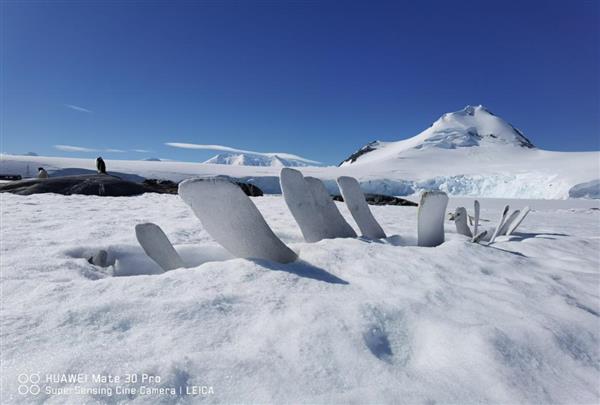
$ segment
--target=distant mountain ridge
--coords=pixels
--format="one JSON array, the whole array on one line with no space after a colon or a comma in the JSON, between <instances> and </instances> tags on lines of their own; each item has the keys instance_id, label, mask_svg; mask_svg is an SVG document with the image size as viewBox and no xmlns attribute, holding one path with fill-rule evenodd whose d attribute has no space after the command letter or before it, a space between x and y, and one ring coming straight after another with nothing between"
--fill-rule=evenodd
<instances>
[{"instance_id":1,"label":"distant mountain ridge","mask_svg":"<svg viewBox=\"0 0 600 405\"><path fill-rule=\"evenodd\" d=\"M275 154L269 154L233 153L228 152L219 154L203 162L207 164L218 164L240 166L252 166L275 167L300 167L315 166L315 163L311 164L304 160L297 159L286 157L282 157Z\"/></svg>"},{"instance_id":2,"label":"distant mountain ridge","mask_svg":"<svg viewBox=\"0 0 600 405\"><path fill-rule=\"evenodd\" d=\"M409 139L393 142L374 141L364 146L344 160L340 165L368 162L378 158L386 158L410 150L423 150L431 148L450 149L473 147L513 146L528 149L536 148L534 144L519 130L481 105L475 106L470 105L459 111L444 114L428 128L419 134Z\"/></svg>"}]
</instances>

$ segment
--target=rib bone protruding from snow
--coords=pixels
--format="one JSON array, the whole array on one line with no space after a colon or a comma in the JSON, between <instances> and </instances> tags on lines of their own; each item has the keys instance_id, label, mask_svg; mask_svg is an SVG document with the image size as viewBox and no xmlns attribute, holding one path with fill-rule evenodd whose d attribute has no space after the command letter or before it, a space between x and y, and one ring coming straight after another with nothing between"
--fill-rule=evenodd
<instances>
[{"instance_id":1,"label":"rib bone protruding from snow","mask_svg":"<svg viewBox=\"0 0 600 405\"><path fill-rule=\"evenodd\" d=\"M348 223L341 214L322 181L313 177L305 177L305 181L307 182L315 200L316 206L320 212L328 232L330 238L341 238L356 237L357 235L353 228Z\"/></svg>"},{"instance_id":2,"label":"rib bone protruding from snow","mask_svg":"<svg viewBox=\"0 0 600 405\"><path fill-rule=\"evenodd\" d=\"M326 221L318 207L317 202L310 187L308 182L303 177L302 173L297 170L289 168L282 168L280 175L280 179L281 187L284 199L288 207L300 229L306 242L316 242L326 238L332 237L328 228Z\"/></svg>"},{"instance_id":3,"label":"rib bone protruding from snow","mask_svg":"<svg viewBox=\"0 0 600 405\"><path fill-rule=\"evenodd\" d=\"M171 270L184 267L184 263L179 255L176 251L166 235L160 227L153 223L143 223L135 226L136 237L139 243L148 256L153 260L165 271Z\"/></svg>"},{"instance_id":4,"label":"rib bone protruding from snow","mask_svg":"<svg viewBox=\"0 0 600 405\"><path fill-rule=\"evenodd\" d=\"M468 225L467 210L463 207L457 207L454 214L454 219L457 232L462 235L467 236L471 238L474 237Z\"/></svg>"},{"instance_id":5,"label":"rib bone protruding from snow","mask_svg":"<svg viewBox=\"0 0 600 405\"><path fill-rule=\"evenodd\" d=\"M444 223L445 213L448 202L448 197L445 192L434 191L422 192L418 210L418 246L429 247L438 246L444 242Z\"/></svg>"},{"instance_id":6,"label":"rib bone protruding from snow","mask_svg":"<svg viewBox=\"0 0 600 405\"><path fill-rule=\"evenodd\" d=\"M506 205L504 208L499 222L489 241L489 245L495 242L496 237L500 234L500 230L501 230L507 218L507 216L509 209L509 205Z\"/></svg>"},{"instance_id":7,"label":"rib bone protruding from snow","mask_svg":"<svg viewBox=\"0 0 600 405\"><path fill-rule=\"evenodd\" d=\"M520 210L514 210L508 217L504 223L498 234L498 236L506 235L507 232L512 223L513 223L520 213Z\"/></svg>"},{"instance_id":8,"label":"rib bone protruding from snow","mask_svg":"<svg viewBox=\"0 0 600 405\"><path fill-rule=\"evenodd\" d=\"M525 207L520 213L518 217L514 220L508 228L506 234L506 235L510 236L517 228L522 222L528 214L530 212L530 208L529 207Z\"/></svg>"},{"instance_id":9,"label":"rib bone protruding from snow","mask_svg":"<svg viewBox=\"0 0 600 405\"><path fill-rule=\"evenodd\" d=\"M202 224L205 229L215 240L236 257L245 258L264 259L282 263L288 263L296 260L297 254L290 249L276 236L254 204L238 186L225 179L213 179L190 179L183 182L179 186L179 194L185 203L189 205Z\"/></svg>"},{"instance_id":10,"label":"rib bone protruding from snow","mask_svg":"<svg viewBox=\"0 0 600 405\"><path fill-rule=\"evenodd\" d=\"M343 176L336 179L345 202L351 214L359 228L363 236L373 239L378 239L386 237L385 233L371 212L367 203L364 195L357 180L352 177Z\"/></svg>"},{"instance_id":11,"label":"rib bone protruding from snow","mask_svg":"<svg viewBox=\"0 0 600 405\"><path fill-rule=\"evenodd\" d=\"M472 232L475 238L478 234L479 223L480 213L480 204L478 200L474 200L474 207L473 232Z\"/></svg>"},{"instance_id":12,"label":"rib bone protruding from snow","mask_svg":"<svg viewBox=\"0 0 600 405\"><path fill-rule=\"evenodd\" d=\"M472 241L473 243L477 243L483 240L485 240L484 239L488 233L488 231L487 230L483 230L478 234L474 235Z\"/></svg>"}]
</instances>

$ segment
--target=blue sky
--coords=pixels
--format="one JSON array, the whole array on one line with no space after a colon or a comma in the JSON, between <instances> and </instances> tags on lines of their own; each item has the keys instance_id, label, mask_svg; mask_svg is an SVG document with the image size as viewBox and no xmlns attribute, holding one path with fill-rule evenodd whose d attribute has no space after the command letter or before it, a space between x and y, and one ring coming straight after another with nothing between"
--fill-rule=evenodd
<instances>
[{"instance_id":1,"label":"blue sky","mask_svg":"<svg viewBox=\"0 0 600 405\"><path fill-rule=\"evenodd\" d=\"M600 150L600 14L598 1L517 1L290 2L83 2L1 2L2 52L2 151L12 153L34 152L45 155L139 159L152 156L201 162L216 152L166 147L165 142L216 144L262 152L288 152L327 163L337 163L357 148L374 139L399 140L419 133L445 112L458 110L468 104L483 104L519 128L540 148L555 150ZM55 145L74 146L91 150L56 149Z\"/></svg>"}]
</instances>

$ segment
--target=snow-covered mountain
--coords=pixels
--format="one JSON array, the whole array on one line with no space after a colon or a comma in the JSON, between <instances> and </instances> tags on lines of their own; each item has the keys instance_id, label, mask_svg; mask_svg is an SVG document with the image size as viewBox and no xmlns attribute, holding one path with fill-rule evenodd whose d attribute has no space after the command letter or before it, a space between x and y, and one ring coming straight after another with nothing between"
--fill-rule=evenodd
<instances>
[{"instance_id":1,"label":"snow-covered mountain","mask_svg":"<svg viewBox=\"0 0 600 405\"><path fill-rule=\"evenodd\" d=\"M285 157L275 154L262 154L240 153L221 153L205 161L206 164L217 164L243 166L285 167L299 167L314 166L315 164L303 159L299 159L291 157Z\"/></svg>"},{"instance_id":2,"label":"snow-covered mountain","mask_svg":"<svg viewBox=\"0 0 600 405\"><path fill-rule=\"evenodd\" d=\"M461 110L443 115L428 128L419 134L409 139L393 142L374 141L362 147L341 163L341 165L370 162L398 157L404 152L412 150L423 150L431 148L449 149L479 147L488 148L499 146L512 146L521 148L534 149L533 143L519 130L501 118L495 115L482 105L468 106Z\"/></svg>"},{"instance_id":3,"label":"snow-covered mountain","mask_svg":"<svg viewBox=\"0 0 600 405\"><path fill-rule=\"evenodd\" d=\"M441 190L454 195L484 196L491 197L550 198L585 197L600 198L600 188L597 181L600 177L600 155L599 151L587 152L558 152L539 149L518 129L481 106L468 106L461 110L443 115L428 128L419 134L409 139L393 142L374 141L364 146L341 163L340 168L360 179L362 187L371 192L398 195L408 194L422 190Z\"/></svg>"}]
</instances>

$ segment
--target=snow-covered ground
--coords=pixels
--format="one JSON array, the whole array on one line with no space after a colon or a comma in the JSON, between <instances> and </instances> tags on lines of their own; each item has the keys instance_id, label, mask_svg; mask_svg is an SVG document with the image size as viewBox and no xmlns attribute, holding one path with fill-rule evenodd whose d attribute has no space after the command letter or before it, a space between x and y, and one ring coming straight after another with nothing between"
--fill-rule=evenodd
<instances>
[{"instance_id":1,"label":"snow-covered ground","mask_svg":"<svg viewBox=\"0 0 600 405\"><path fill-rule=\"evenodd\" d=\"M252 199L276 233L300 255L300 261L289 265L233 259L214 242L179 196L151 194L125 198L45 195L19 196L1 193L2 395L6 403L35 402L76 403L133 401L139 403L180 402L273 403L535 403L593 404L600 402L600 213L598 201L510 201L513 209L528 204L534 209L511 239L501 238L493 246L474 245L455 232L453 223L446 222L446 243L436 248L415 247L416 207L370 207L390 238L382 242L337 238L307 245L281 197L272 196ZM150 221L161 225L189 267L157 275L158 267L146 257L135 240L134 225ZM88 264L86 257L103 248L117 264L106 271ZM505 201L481 199L483 217L493 226ZM80 373L90 379L80 383L45 382L48 374ZM40 375L40 395L19 395L19 377L30 388L29 374ZM105 389L99 394L46 394L46 389L72 389L78 387ZM138 393L141 387L175 389L175 395ZM91 374L121 376L120 382L94 383ZM449 209L461 204L471 210L471 199L451 199ZM137 394L119 395L116 388L138 388ZM357 229L344 205L337 203L346 219ZM138 382L125 384L126 374L136 374ZM159 377L160 381L140 381L145 374ZM167 162L137 163L163 165Z\"/></svg>"},{"instance_id":2,"label":"snow-covered ground","mask_svg":"<svg viewBox=\"0 0 600 405\"><path fill-rule=\"evenodd\" d=\"M577 190L576 196L600 198L600 188L597 180L600 175L600 152L553 152L534 149L519 150L509 146L497 146L493 150L468 148L446 150L432 149L409 151L400 159L394 162L355 164L338 167L300 167L303 175L321 178L331 193L339 193L335 180L338 176L351 176L357 178L366 192L405 196L424 190L440 190L456 196L473 196L550 199L567 199L572 189ZM241 179L259 186L266 194L281 194L279 182L280 167L245 166L169 161L144 161L106 160L108 171L133 174L144 177L180 181L191 177L225 175ZM95 159L7 155L0 155L0 174L19 174L26 177L35 176L37 167L42 166L51 173L56 170L77 168L95 171Z\"/></svg>"}]
</instances>

